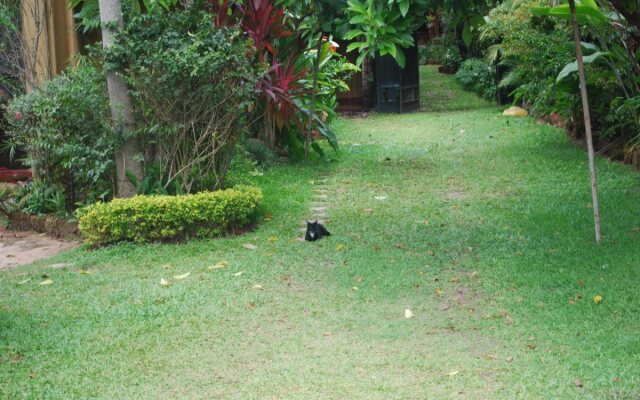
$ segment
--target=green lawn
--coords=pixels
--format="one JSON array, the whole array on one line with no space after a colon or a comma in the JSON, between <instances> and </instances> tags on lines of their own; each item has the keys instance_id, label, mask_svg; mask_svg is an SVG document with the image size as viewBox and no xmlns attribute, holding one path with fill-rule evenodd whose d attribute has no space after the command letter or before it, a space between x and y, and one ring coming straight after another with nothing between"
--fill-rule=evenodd
<instances>
[{"instance_id":1,"label":"green lawn","mask_svg":"<svg viewBox=\"0 0 640 400\"><path fill-rule=\"evenodd\" d=\"M365 119L343 119L334 124L342 145L338 162L278 166L253 179L266 192L262 214L271 217L245 236L175 245L119 245L96 251L78 250L37 264L0 272L0 398L89 399L635 399L640 397L640 314L638 250L640 246L640 175L628 167L598 159L605 242L594 245L586 154L570 144L561 131L524 119L506 119L493 107L443 114L375 115ZM327 176L330 237L314 243L300 242L300 223L310 215L315 187ZM40 287L44 273L55 282ZM207 269L224 259L227 268ZM187 272L192 274L181 281L171 278ZM604 296L601 305L591 301L594 295ZM160 286L160 278L170 279L170 287ZM68 263L66 268L50 268L53 263ZM410 309L415 318L405 319L405 309ZM241 246L255 243L256 251Z\"/></svg>"},{"instance_id":2,"label":"green lawn","mask_svg":"<svg viewBox=\"0 0 640 400\"><path fill-rule=\"evenodd\" d=\"M420 78L421 90L420 105L422 111L435 112L469 110L490 107L492 103L476 95L475 93L466 91L460 86L457 83L454 75L442 74L438 73L438 67L433 65L428 65L424 66L420 66Z\"/></svg>"}]
</instances>

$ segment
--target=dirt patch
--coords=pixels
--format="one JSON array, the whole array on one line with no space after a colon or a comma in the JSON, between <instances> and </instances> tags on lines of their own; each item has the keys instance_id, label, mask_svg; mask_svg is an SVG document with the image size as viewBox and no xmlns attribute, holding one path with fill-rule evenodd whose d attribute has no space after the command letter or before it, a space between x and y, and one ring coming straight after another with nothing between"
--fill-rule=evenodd
<instances>
[{"instance_id":1,"label":"dirt patch","mask_svg":"<svg viewBox=\"0 0 640 400\"><path fill-rule=\"evenodd\" d=\"M51 257L64 251L72 249L79 246L79 242L71 241L64 241L50 238L44 235L31 232L19 232L11 231L0 225L0 269L14 267L26 264L42 259Z\"/></svg>"},{"instance_id":2,"label":"dirt patch","mask_svg":"<svg viewBox=\"0 0 640 400\"><path fill-rule=\"evenodd\" d=\"M445 193L445 198L450 199L465 199L467 196L467 194L463 192L459 191L451 191Z\"/></svg>"}]
</instances>

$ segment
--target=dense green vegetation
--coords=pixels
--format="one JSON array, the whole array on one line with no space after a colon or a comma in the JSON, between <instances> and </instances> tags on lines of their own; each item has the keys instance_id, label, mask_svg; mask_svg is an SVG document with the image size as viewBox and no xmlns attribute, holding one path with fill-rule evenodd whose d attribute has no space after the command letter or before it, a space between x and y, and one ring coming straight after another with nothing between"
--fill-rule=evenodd
<instances>
[{"instance_id":1,"label":"dense green vegetation","mask_svg":"<svg viewBox=\"0 0 640 400\"><path fill-rule=\"evenodd\" d=\"M0 272L0 355L0 393L9 398L140 398L345 398L375 399L436 397L445 398L621 398L638 396L639 359L637 279L638 217L635 206L640 199L640 178L630 168L601 159L598 164L603 202L604 243L594 246L585 156L561 131L526 119L507 119L494 107L474 111L383 116L339 121L333 126L343 143L340 161L327 164L278 165L251 178L264 191L261 226L245 236L191 242L181 245L118 245L95 251L81 249L31 266ZM317 185L329 190L327 225L333 236L312 244L298 241L302 221L308 217ZM53 284L39 286L44 274ZM598 294L604 298L598 305L591 299ZM405 309L410 309L415 317L406 320Z\"/></svg>"},{"instance_id":2,"label":"dense green vegetation","mask_svg":"<svg viewBox=\"0 0 640 400\"><path fill-rule=\"evenodd\" d=\"M86 244L95 246L124 241L143 243L157 241L174 241L197 238L212 238L243 227L255 218L257 209L263 194L255 188L238 186L237 188L179 196L137 196L126 199L115 199L108 203L93 204L79 210L79 227Z\"/></svg>"}]
</instances>

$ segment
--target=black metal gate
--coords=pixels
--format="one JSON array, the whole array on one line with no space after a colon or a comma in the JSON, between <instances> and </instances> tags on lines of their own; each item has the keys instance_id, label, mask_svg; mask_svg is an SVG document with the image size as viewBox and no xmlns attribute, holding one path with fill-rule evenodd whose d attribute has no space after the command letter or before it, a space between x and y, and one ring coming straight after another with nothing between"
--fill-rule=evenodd
<instances>
[{"instance_id":1,"label":"black metal gate","mask_svg":"<svg viewBox=\"0 0 640 400\"><path fill-rule=\"evenodd\" d=\"M419 75L418 52L417 44L412 47L404 50L406 61L405 68L401 68L392 56L388 55L375 57L375 67L376 104L378 112L403 113L419 110Z\"/></svg>"}]
</instances>

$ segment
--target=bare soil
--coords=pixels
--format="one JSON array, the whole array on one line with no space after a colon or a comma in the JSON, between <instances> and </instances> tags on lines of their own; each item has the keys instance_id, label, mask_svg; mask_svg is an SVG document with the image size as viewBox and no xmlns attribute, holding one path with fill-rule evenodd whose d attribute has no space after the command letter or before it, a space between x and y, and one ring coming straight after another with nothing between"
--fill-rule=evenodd
<instances>
[{"instance_id":1,"label":"bare soil","mask_svg":"<svg viewBox=\"0 0 640 400\"><path fill-rule=\"evenodd\" d=\"M54 256L64 251L77 247L81 243L74 241L65 241L51 238L44 235L32 232L25 232L11 231L0 224L0 269L9 268L31 263L38 260Z\"/></svg>"}]
</instances>

